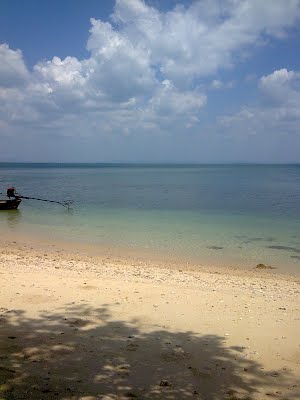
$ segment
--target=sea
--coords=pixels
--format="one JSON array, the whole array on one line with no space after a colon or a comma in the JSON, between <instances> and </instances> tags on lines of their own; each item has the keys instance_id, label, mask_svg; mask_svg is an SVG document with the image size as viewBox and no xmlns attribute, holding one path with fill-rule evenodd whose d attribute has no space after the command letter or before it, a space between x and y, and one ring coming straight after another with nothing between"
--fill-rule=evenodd
<instances>
[{"instance_id":1,"label":"sea","mask_svg":"<svg viewBox=\"0 0 300 400\"><path fill-rule=\"evenodd\" d=\"M217 165L151 164L64 164L0 163L0 198L5 198L6 188L13 185L21 195L57 201L74 200L70 210L58 204L33 200L23 200L18 210L0 211L0 232L2 237L23 235L37 239L44 238L53 241L92 246L96 249L113 248L133 255L137 254L160 259L174 259L193 264L253 268L260 263L272 266L283 272L300 273L300 165L255 165L251 164Z\"/></svg>"}]
</instances>

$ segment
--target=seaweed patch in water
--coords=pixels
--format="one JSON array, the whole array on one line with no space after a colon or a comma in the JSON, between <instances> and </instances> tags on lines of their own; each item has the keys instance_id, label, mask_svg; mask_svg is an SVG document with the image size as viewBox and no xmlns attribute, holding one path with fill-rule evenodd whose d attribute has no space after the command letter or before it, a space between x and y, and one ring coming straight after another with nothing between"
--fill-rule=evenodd
<instances>
[{"instance_id":1,"label":"seaweed patch in water","mask_svg":"<svg viewBox=\"0 0 300 400\"><path fill-rule=\"evenodd\" d=\"M255 237L251 238L251 237L249 238L242 243L248 244L249 243L263 241L267 242L271 242L275 241L275 238L271 237L264 238L262 237Z\"/></svg>"},{"instance_id":2,"label":"seaweed patch in water","mask_svg":"<svg viewBox=\"0 0 300 400\"><path fill-rule=\"evenodd\" d=\"M300 260L300 256L291 255L290 257L294 259L296 259Z\"/></svg>"},{"instance_id":3,"label":"seaweed patch in water","mask_svg":"<svg viewBox=\"0 0 300 400\"><path fill-rule=\"evenodd\" d=\"M296 253L300 253L300 250L296 248L288 246L274 245L270 246L267 246L267 248L279 250L284 250L296 252Z\"/></svg>"},{"instance_id":4,"label":"seaweed patch in water","mask_svg":"<svg viewBox=\"0 0 300 400\"><path fill-rule=\"evenodd\" d=\"M225 247L217 246L208 246L207 248L209 249L220 250L224 248Z\"/></svg>"}]
</instances>

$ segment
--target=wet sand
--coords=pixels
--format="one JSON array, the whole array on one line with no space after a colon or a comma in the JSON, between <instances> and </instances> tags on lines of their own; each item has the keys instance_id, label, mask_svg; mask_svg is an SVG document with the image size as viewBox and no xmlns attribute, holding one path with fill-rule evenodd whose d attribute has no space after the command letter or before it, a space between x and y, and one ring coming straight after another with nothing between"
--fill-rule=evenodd
<instances>
[{"instance_id":1,"label":"wet sand","mask_svg":"<svg viewBox=\"0 0 300 400\"><path fill-rule=\"evenodd\" d=\"M122 399L245 399L300 399L300 276L280 275L276 270L250 268L246 269L158 263L127 256L122 258L114 255L90 256L60 248L56 245L39 246L6 240L0 244L0 399L59 399L63 400Z\"/></svg>"}]
</instances>

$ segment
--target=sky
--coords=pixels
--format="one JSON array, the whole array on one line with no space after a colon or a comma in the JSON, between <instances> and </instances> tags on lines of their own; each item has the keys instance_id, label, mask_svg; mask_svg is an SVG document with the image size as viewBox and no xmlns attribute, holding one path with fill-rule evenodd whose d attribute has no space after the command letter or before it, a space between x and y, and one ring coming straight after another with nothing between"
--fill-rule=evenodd
<instances>
[{"instance_id":1,"label":"sky","mask_svg":"<svg viewBox=\"0 0 300 400\"><path fill-rule=\"evenodd\" d=\"M39 0L0 0L0 162L156 162L211 163L235 162L286 163L300 162L300 0Z\"/></svg>"}]
</instances>

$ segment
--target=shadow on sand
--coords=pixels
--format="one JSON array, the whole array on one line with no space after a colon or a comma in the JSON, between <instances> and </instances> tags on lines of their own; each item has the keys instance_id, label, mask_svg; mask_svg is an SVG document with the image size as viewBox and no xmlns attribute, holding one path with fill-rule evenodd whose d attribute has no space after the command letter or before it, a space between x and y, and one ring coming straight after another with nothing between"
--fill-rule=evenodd
<instances>
[{"instance_id":1,"label":"shadow on sand","mask_svg":"<svg viewBox=\"0 0 300 400\"><path fill-rule=\"evenodd\" d=\"M87 305L70 304L55 313L42 313L36 318L27 318L23 310L0 309L0 398L5 400L18 399L71 399L75 400L110 399L163 399L167 400L194 399L220 400L251 399L260 398L297 399L295 380L287 371L267 371L258 363L248 359L246 349L239 347L227 347L223 337L212 335L201 336L191 332L172 332L165 330L158 330L145 333L138 328L139 322L135 320L128 322L112 320L109 304L95 310ZM285 393L281 392L283 386L287 389Z\"/></svg>"}]
</instances>

